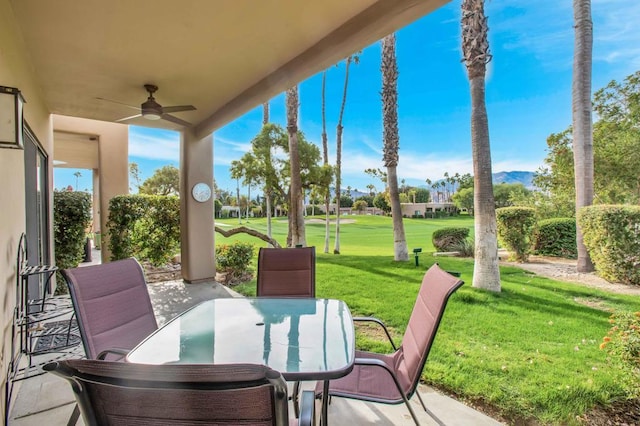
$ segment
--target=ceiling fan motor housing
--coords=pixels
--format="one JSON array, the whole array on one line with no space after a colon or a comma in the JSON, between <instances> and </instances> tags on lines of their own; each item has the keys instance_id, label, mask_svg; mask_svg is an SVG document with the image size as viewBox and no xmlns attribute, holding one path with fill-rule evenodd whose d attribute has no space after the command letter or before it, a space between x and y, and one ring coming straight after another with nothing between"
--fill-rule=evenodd
<instances>
[{"instance_id":1,"label":"ceiling fan motor housing","mask_svg":"<svg viewBox=\"0 0 640 426\"><path fill-rule=\"evenodd\" d=\"M155 101L152 96L148 100L141 105L141 112L143 117L150 120L156 120L160 119L163 113L162 106Z\"/></svg>"}]
</instances>

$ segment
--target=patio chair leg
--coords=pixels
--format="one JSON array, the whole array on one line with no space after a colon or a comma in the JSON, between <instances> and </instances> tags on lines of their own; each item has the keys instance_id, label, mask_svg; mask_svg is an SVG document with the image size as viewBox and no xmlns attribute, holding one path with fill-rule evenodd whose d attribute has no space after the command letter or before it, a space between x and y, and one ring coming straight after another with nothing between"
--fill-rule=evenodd
<instances>
[{"instance_id":1,"label":"patio chair leg","mask_svg":"<svg viewBox=\"0 0 640 426\"><path fill-rule=\"evenodd\" d=\"M428 410L419 393L417 389L416 390L415 394L416 394L422 406L425 411L429 411Z\"/></svg>"},{"instance_id":2,"label":"patio chair leg","mask_svg":"<svg viewBox=\"0 0 640 426\"><path fill-rule=\"evenodd\" d=\"M80 412L78 404L76 404L72 413L68 421L67 426L74 426L76 425L80 415Z\"/></svg>"},{"instance_id":3,"label":"patio chair leg","mask_svg":"<svg viewBox=\"0 0 640 426\"><path fill-rule=\"evenodd\" d=\"M291 396L294 409L295 418L299 418L300 410L299 402L300 382L297 380L294 384L292 392L292 396Z\"/></svg>"},{"instance_id":4,"label":"patio chair leg","mask_svg":"<svg viewBox=\"0 0 640 426\"><path fill-rule=\"evenodd\" d=\"M441 426L445 426L443 422L441 422L439 418L430 410L427 408L420 395L417 389L416 388L415 396L416 394L423 408L427 414L431 417Z\"/></svg>"},{"instance_id":5,"label":"patio chair leg","mask_svg":"<svg viewBox=\"0 0 640 426\"><path fill-rule=\"evenodd\" d=\"M419 422L416 414L411 406L409 401L403 392L401 392L402 397L413 419L416 426L420 426L420 424Z\"/></svg>"}]
</instances>

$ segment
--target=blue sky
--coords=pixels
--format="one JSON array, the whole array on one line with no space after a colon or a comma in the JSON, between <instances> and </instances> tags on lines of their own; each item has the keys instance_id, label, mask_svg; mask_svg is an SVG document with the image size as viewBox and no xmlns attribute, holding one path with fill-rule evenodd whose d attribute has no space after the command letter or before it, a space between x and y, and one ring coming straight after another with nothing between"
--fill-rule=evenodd
<instances>
[{"instance_id":1,"label":"blue sky","mask_svg":"<svg viewBox=\"0 0 640 426\"><path fill-rule=\"evenodd\" d=\"M486 94L494 172L519 170L534 171L541 165L546 154L546 138L550 133L562 131L571 123L571 88L573 49L573 13L571 0L494 0L486 3L492 59L488 67ZM437 180L445 173L472 173L470 130L470 97L465 69L460 60L460 0L455 0L397 33L397 52L399 71L399 110L400 154L398 177L413 185L424 185L426 179ZM343 187L365 190L369 183L381 190L382 184L362 172L367 168L382 168L382 137L380 55L380 43L375 43L362 51L359 65L352 66L343 125ZM594 28L593 89L597 90L613 79L620 80L640 68L640 2L636 0L592 0ZM214 175L219 188L235 190L235 182L229 178L228 167L231 161L240 158L250 147L250 140L261 130L262 108L257 107L214 133ZM130 126L130 162L138 162L143 180L151 176L154 170L167 164L178 166L179 136L174 132ZM321 144L321 124L320 107L321 73L301 83L299 125L309 141ZM344 62L327 70L327 124L331 161L335 164L335 132L344 79ZM54 187L77 186L73 169L54 169ZM285 125L284 95L271 99L271 121ZM77 189L91 189L91 172L82 170Z\"/></svg>"}]
</instances>

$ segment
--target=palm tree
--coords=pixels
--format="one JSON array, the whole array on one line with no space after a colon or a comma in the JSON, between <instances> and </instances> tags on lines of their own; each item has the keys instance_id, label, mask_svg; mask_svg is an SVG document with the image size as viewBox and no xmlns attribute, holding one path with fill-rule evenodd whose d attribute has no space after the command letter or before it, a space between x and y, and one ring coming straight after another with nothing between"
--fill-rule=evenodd
<instances>
[{"instance_id":1,"label":"palm tree","mask_svg":"<svg viewBox=\"0 0 640 426\"><path fill-rule=\"evenodd\" d=\"M337 200L336 221L336 234L334 246L334 254L340 254L340 241L339 237L340 229L340 200L341 190L340 186L341 182L341 165L342 143L342 136L343 128L342 124L345 106L346 104L349 75L349 69L352 62L359 63L359 57L355 54L350 56L346 59L345 70L345 76L342 101L340 109L338 123L336 127L336 187L335 191Z\"/></svg>"},{"instance_id":2,"label":"palm tree","mask_svg":"<svg viewBox=\"0 0 640 426\"><path fill-rule=\"evenodd\" d=\"M267 101L263 103L263 126L269 123L269 101Z\"/></svg>"},{"instance_id":3,"label":"palm tree","mask_svg":"<svg viewBox=\"0 0 640 426\"><path fill-rule=\"evenodd\" d=\"M272 235L272 210L271 206L272 196L271 189L269 185L265 183L264 191L266 208L267 226L267 234L270 238ZM263 129L269 122L269 101L263 102Z\"/></svg>"},{"instance_id":4,"label":"palm tree","mask_svg":"<svg viewBox=\"0 0 640 426\"><path fill-rule=\"evenodd\" d=\"M303 193L300 166L300 160L298 144L298 125L297 127L299 102L298 93L298 87L297 85L287 90L286 95L287 123L287 128L289 139L289 148L291 175L290 178L290 194L289 227L291 238L291 246L306 245L305 227L304 218Z\"/></svg>"},{"instance_id":5,"label":"palm tree","mask_svg":"<svg viewBox=\"0 0 640 426\"><path fill-rule=\"evenodd\" d=\"M409 261L407 242L405 236L398 186L397 172L399 141L397 109L398 105L397 92L397 85L398 71L395 50L395 34L393 33L382 39L382 61L381 65L382 77L383 135L383 161L387 170L387 175L393 224L394 242L394 261Z\"/></svg>"},{"instance_id":6,"label":"palm tree","mask_svg":"<svg viewBox=\"0 0 640 426\"><path fill-rule=\"evenodd\" d=\"M572 94L573 142L574 167L576 202L576 213L583 207L593 204L594 187L593 131L592 126L591 80L593 33L593 24L591 18L591 0L573 0L575 29ZM584 244L581 227L577 226L576 232L578 257L577 266L577 272L583 273L593 271L594 267Z\"/></svg>"},{"instance_id":7,"label":"palm tree","mask_svg":"<svg viewBox=\"0 0 640 426\"><path fill-rule=\"evenodd\" d=\"M82 175L80 171L77 171L73 174L76 178L76 183L75 190L78 191L79 179Z\"/></svg>"},{"instance_id":8,"label":"palm tree","mask_svg":"<svg viewBox=\"0 0 640 426\"><path fill-rule=\"evenodd\" d=\"M484 13L484 0L462 0L462 49L469 80L472 104L471 119L471 132L474 175L474 198L475 256L473 282L473 287L499 292L501 291L497 244L497 229L492 181L492 174L488 122L485 99L485 84L486 64L490 61L487 18Z\"/></svg>"},{"instance_id":9,"label":"palm tree","mask_svg":"<svg viewBox=\"0 0 640 426\"><path fill-rule=\"evenodd\" d=\"M375 194L375 186L372 184L368 184L367 187L368 190L369 188L369 194L370 196L374 196Z\"/></svg>"},{"instance_id":10,"label":"palm tree","mask_svg":"<svg viewBox=\"0 0 640 426\"><path fill-rule=\"evenodd\" d=\"M322 135L323 157L323 163L326 168L329 164L328 155L328 139L326 129L326 76L327 72L326 69L323 73L322 82L321 97ZM324 194L325 208L325 230L324 253L329 253L330 235L330 189L328 185Z\"/></svg>"}]
</instances>

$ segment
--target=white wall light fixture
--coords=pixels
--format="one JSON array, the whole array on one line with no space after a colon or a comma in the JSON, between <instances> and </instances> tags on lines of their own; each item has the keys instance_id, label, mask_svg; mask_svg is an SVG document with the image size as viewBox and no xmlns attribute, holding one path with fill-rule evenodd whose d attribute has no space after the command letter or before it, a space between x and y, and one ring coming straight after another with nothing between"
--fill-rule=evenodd
<instances>
[{"instance_id":1,"label":"white wall light fixture","mask_svg":"<svg viewBox=\"0 0 640 426\"><path fill-rule=\"evenodd\" d=\"M6 148L23 149L24 145L23 136L23 105L25 102L20 91L16 88L0 86L0 148Z\"/></svg>"}]
</instances>

